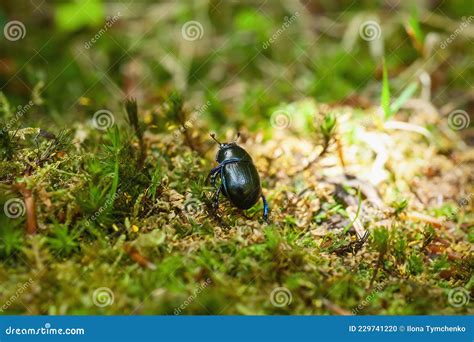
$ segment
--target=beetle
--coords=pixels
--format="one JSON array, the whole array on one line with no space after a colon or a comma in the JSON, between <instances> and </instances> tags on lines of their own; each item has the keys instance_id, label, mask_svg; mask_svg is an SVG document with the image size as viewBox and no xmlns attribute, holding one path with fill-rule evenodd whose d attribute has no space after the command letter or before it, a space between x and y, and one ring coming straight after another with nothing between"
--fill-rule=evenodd
<instances>
[{"instance_id":1,"label":"beetle","mask_svg":"<svg viewBox=\"0 0 474 342\"><path fill-rule=\"evenodd\" d=\"M216 155L216 161L219 165L211 170L207 178L216 189L214 196L214 209L217 210L219 203L219 196L221 193L230 200L233 205L241 209L248 209L255 205L261 197L263 204L263 217L266 222L268 218L268 204L263 194L259 175L257 170L250 155L241 147L236 143L241 134L238 132L235 140L229 143L221 143L216 139L215 134L210 134L211 138L219 145L219 149ZM220 186L216 185L216 177L220 177Z\"/></svg>"}]
</instances>

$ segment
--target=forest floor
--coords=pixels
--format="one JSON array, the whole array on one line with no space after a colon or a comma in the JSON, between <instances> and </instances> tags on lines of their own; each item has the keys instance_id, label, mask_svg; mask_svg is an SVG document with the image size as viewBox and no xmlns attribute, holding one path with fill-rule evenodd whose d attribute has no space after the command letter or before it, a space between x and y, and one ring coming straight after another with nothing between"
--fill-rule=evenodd
<instances>
[{"instance_id":1,"label":"forest floor","mask_svg":"<svg viewBox=\"0 0 474 342\"><path fill-rule=\"evenodd\" d=\"M438 129L431 132L416 125L417 120L426 121L426 110L411 111L409 122L398 128L395 120L382 123L376 110L357 111L347 107L335 107L304 100L284 107L273 117L276 134L265 142L263 136L243 132L239 144L249 151L261 176L263 191L270 204L270 222L262 221L262 203L243 213L224 200L216 213L211 206L212 189L205 181L218 147L208 136L197 133L144 134L141 144L130 129L110 128L107 132L90 129L75 132L75 136L51 139L25 134L20 144L35 136L38 149L16 147L11 162L3 163L2 168L25 175L15 183L20 206L10 205L11 214L33 215L24 187L34 189L35 207L36 234L25 236L19 225L3 232L2 254L10 256L0 266L2 290L0 302L11 303L6 313L51 314L289 314L458 314L472 312L472 303L466 302L472 287L472 250L473 234L472 195L474 154L459 140L453 140L448 126L441 122L432 122ZM307 139L299 138L309 122L295 118L309 118L319 128L327 118L328 111L337 118L324 153L319 134ZM33 168L26 176L24 160L30 160ZM142 144L147 156L142 160L140 148ZM23 217L23 226L31 223Z\"/></svg>"}]
</instances>

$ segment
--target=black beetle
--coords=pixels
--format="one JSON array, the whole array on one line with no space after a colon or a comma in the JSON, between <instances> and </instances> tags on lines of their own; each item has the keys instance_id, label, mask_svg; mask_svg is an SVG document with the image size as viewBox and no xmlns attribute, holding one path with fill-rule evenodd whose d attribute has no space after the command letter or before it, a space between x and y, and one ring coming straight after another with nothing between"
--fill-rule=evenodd
<instances>
[{"instance_id":1,"label":"black beetle","mask_svg":"<svg viewBox=\"0 0 474 342\"><path fill-rule=\"evenodd\" d=\"M241 209L248 209L255 205L261 197L263 201L263 219L268 220L268 205L262 191L259 175L250 155L241 147L237 145L236 141L240 136L239 132L236 139L230 143L221 143L215 138L215 134L211 134L212 139L219 144L219 149L216 155L217 166L210 171L208 178L216 189L214 196L214 208L217 209L219 202L219 196L221 192L224 196L228 198L232 204ZM216 178L220 175L221 183L217 188L216 184Z\"/></svg>"}]
</instances>

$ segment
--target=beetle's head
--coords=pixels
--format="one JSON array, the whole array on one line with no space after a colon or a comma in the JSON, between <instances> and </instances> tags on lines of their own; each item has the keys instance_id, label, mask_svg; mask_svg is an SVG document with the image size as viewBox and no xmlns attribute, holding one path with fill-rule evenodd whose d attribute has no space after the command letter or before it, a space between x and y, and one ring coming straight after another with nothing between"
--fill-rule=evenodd
<instances>
[{"instance_id":1,"label":"beetle's head","mask_svg":"<svg viewBox=\"0 0 474 342\"><path fill-rule=\"evenodd\" d=\"M219 145L219 149L216 156L216 161L220 162L226 159L236 156L242 151L245 152L241 147L237 145L237 141L240 137L240 133L238 132L236 137L232 142L226 143L222 143L217 140L214 133L210 135L214 141L216 141Z\"/></svg>"}]
</instances>

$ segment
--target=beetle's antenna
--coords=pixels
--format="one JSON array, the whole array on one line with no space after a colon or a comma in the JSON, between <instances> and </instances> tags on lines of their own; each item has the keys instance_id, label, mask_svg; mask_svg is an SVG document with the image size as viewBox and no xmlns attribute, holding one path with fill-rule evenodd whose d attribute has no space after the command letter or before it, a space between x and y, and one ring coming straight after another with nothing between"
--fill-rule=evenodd
<instances>
[{"instance_id":1,"label":"beetle's antenna","mask_svg":"<svg viewBox=\"0 0 474 342\"><path fill-rule=\"evenodd\" d=\"M213 140L217 142L221 147L222 143L217 140L215 136L215 133L211 133L210 135Z\"/></svg>"},{"instance_id":2,"label":"beetle's antenna","mask_svg":"<svg viewBox=\"0 0 474 342\"><path fill-rule=\"evenodd\" d=\"M236 138L234 139L233 143L236 143L240 137L241 136L240 132L237 132Z\"/></svg>"}]
</instances>

